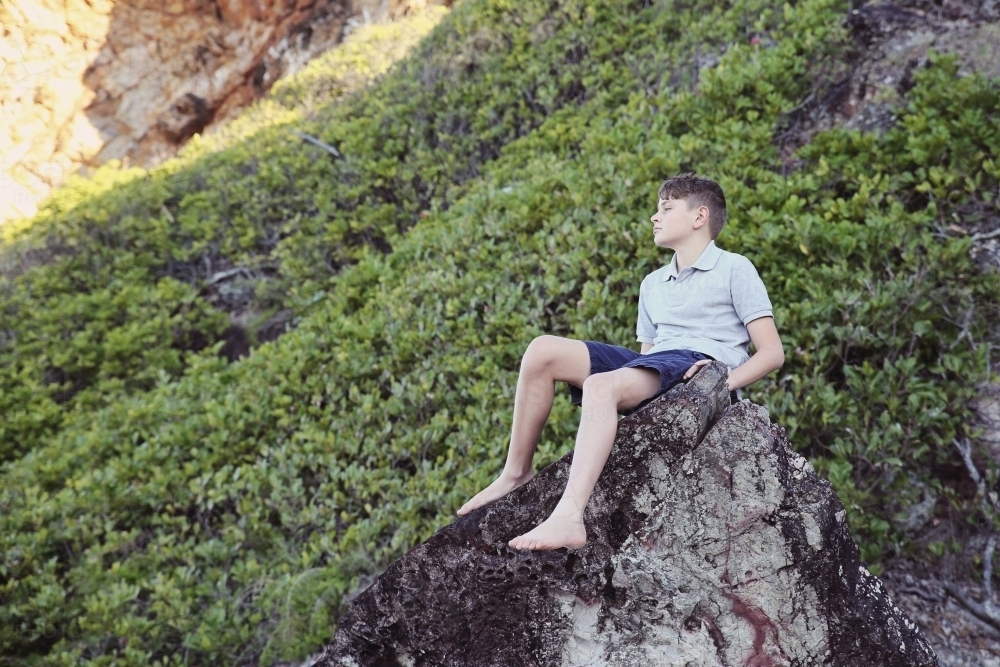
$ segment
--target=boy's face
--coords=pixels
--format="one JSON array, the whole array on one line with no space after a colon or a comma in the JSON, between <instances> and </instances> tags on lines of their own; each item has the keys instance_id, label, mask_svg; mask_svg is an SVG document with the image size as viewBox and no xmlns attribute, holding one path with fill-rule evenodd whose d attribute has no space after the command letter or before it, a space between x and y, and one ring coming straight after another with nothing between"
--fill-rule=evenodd
<instances>
[{"instance_id":1,"label":"boy's face","mask_svg":"<svg viewBox=\"0 0 1000 667\"><path fill-rule=\"evenodd\" d=\"M654 243L660 247L674 249L676 244L681 243L690 238L700 229L706 226L708 209L704 206L689 208L685 199L660 199L658 202L657 212L652 216Z\"/></svg>"}]
</instances>

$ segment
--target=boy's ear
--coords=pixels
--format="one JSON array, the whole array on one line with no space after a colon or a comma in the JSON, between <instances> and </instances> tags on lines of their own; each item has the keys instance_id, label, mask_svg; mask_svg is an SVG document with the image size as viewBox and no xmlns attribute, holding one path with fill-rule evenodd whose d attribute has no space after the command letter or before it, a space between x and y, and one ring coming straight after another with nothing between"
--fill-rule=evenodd
<instances>
[{"instance_id":1,"label":"boy's ear","mask_svg":"<svg viewBox=\"0 0 1000 667\"><path fill-rule=\"evenodd\" d=\"M694 223L694 228L697 229L709 223L710 211L708 207L704 205L702 205L697 208Z\"/></svg>"}]
</instances>

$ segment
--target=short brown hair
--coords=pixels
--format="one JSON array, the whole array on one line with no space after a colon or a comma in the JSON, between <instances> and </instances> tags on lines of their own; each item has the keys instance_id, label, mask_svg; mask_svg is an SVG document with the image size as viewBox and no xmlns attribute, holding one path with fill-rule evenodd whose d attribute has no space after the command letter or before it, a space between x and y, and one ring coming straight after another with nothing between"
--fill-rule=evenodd
<instances>
[{"instance_id":1,"label":"short brown hair","mask_svg":"<svg viewBox=\"0 0 1000 667\"><path fill-rule=\"evenodd\" d=\"M712 240L716 238L721 231L726 221L726 202L724 193L721 187L713 180L697 176L693 173L684 173L677 176L669 178L661 184L658 194L659 199L670 200L684 200L689 208L705 205L709 210L709 228Z\"/></svg>"}]
</instances>

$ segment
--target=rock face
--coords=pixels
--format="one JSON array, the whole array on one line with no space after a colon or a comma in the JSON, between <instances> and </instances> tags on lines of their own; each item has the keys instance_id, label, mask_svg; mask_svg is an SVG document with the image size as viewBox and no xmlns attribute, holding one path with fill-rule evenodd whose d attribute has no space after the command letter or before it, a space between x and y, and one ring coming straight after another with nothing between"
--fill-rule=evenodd
<instances>
[{"instance_id":1,"label":"rock face","mask_svg":"<svg viewBox=\"0 0 1000 667\"><path fill-rule=\"evenodd\" d=\"M890 127L895 121L896 110L914 84L914 73L927 65L931 50L956 56L963 76L976 71L992 79L1000 75L1000 3L969 0L855 0L844 20L854 44L847 71L838 71L828 84L821 84L821 91L794 113L790 127L779 136L784 155L792 160L793 150L807 143L816 133L835 127L872 131Z\"/></svg>"},{"instance_id":2,"label":"rock face","mask_svg":"<svg viewBox=\"0 0 1000 667\"><path fill-rule=\"evenodd\" d=\"M828 483L817 476L808 462L791 450L783 429L770 423L766 409L745 400L730 407L724 384L725 368L713 362L691 380L621 421L612 454L585 513L589 543L582 549L519 553L505 543L543 520L555 505L566 483L572 454L540 471L530 483L446 527L396 562L349 606L334 639L314 664L335 666L443 665L736 666L878 665L882 667L938 665L932 649L864 565L846 527L844 508Z\"/></svg>"},{"instance_id":3,"label":"rock face","mask_svg":"<svg viewBox=\"0 0 1000 667\"><path fill-rule=\"evenodd\" d=\"M339 42L349 23L388 19L434 3L428 0L4 0L0 8L0 221L33 215L43 195L80 168L127 156L132 163L150 167L169 157L192 135L233 115L260 96L278 79Z\"/></svg>"}]
</instances>

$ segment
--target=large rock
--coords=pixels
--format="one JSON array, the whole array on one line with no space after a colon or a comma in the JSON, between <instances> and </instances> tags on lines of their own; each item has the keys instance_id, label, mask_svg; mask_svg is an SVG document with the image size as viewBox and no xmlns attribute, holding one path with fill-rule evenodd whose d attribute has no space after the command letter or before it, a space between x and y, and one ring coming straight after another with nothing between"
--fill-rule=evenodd
<instances>
[{"instance_id":1,"label":"large rock","mask_svg":"<svg viewBox=\"0 0 1000 667\"><path fill-rule=\"evenodd\" d=\"M294 72L310 59L339 43L349 22L383 21L432 4L437 0L3 0L0 11L0 222L34 215L42 198L79 169L126 157L133 163L151 167L174 155L191 136L238 114L241 109L262 96L279 77Z\"/></svg>"},{"instance_id":2,"label":"large rock","mask_svg":"<svg viewBox=\"0 0 1000 667\"><path fill-rule=\"evenodd\" d=\"M912 622L893 604L877 578L866 569L847 530L843 506L831 488L789 445L783 428L770 423L766 409L747 400L729 407L722 366L713 362L697 376L620 422L615 446L585 513L589 544L580 549L524 553L507 547L507 541L542 521L554 507L566 484L572 453L539 472L530 483L446 527L396 562L352 603L334 638L315 664L344 666L433 665L590 665L735 666L878 665L883 667L938 665L934 653Z\"/></svg>"}]
</instances>

